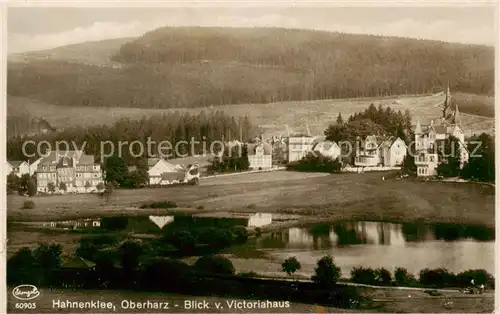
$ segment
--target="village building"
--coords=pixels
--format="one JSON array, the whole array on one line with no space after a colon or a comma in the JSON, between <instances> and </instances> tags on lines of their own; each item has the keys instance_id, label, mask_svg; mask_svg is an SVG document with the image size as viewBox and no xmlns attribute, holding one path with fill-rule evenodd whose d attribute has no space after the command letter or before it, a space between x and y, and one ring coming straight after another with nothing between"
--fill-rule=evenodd
<instances>
[{"instance_id":1,"label":"village building","mask_svg":"<svg viewBox=\"0 0 500 314\"><path fill-rule=\"evenodd\" d=\"M391 167L401 166L407 153L407 146L401 138L397 137L386 137L373 135L369 135L362 143L358 143L359 147L356 147L354 165L357 167L376 167L378 166Z\"/></svg>"},{"instance_id":2,"label":"village building","mask_svg":"<svg viewBox=\"0 0 500 314\"><path fill-rule=\"evenodd\" d=\"M315 146L316 140L313 136L307 135L294 135L288 137L288 162L295 162L300 160L308 154L312 152L312 148Z\"/></svg>"},{"instance_id":3,"label":"village building","mask_svg":"<svg viewBox=\"0 0 500 314\"><path fill-rule=\"evenodd\" d=\"M455 104L454 109L451 104L451 94L448 86L445 101L443 105L443 115L441 119L431 120L429 125L425 126L422 125L419 117L417 117L417 123L414 131L415 137L415 146L416 152L414 157L417 168L417 176L425 177L437 175L436 169L441 161L437 150L444 148L444 141L451 136L455 137L459 142L460 151L455 153L459 154L460 166L462 168L469 158L469 153L465 141L465 134L462 128L458 104Z\"/></svg>"},{"instance_id":4,"label":"village building","mask_svg":"<svg viewBox=\"0 0 500 314\"><path fill-rule=\"evenodd\" d=\"M324 140L326 141L319 141L313 146L312 150L316 153L326 157L328 157L332 159L337 159L341 154L341 149L336 142L328 141Z\"/></svg>"},{"instance_id":5,"label":"village building","mask_svg":"<svg viewBox=\"0 0 500 314\"><path fill-rule=\"evenodd\" d=\"M165 159L161 158L148 158L148 167L149 185L166 185L179 182L184 180L185 172L184 168L180 165L175 165L166 161Z\"/></svg>"},{"instance_id":6,"label":"village building","mask_svg":"<svg viewBox=\"0 0 500 314\"><path fill-rule=\"evenodd\" d=\"M13 174L20 178L21 177L26 174L30 174L30 167L27 161L7 161L6 168L8 174Z\"/></svg>"},{"instance_id":7,"label":"village building","mask_svg":"<svg viewBox=\"0 0 500 314\"><path fill-rule=\"evenodd\" d=\"M272 168L272 146L269 144L261 141L255 144L248 144L247 147L248 154L249 168L253 170L267 170Z\"/></svg>"},{"instance_id":8,"label":"village building","mask_svg":"<svg viewBox=\"0 0 500 314\"><path fill-rule=\"evenodd\" d=\"M36 172L37 182L37 191L46 193L51 192L58 192L62 193L66 192L81 193L92 192L97 191L97 185L104 184L103 177L103 173L100 164L94 162L94 156L85 154L80 150L74 151L52 151L46 156L42 158L38 164ZM54 191L51 191L50 184L54 185Z\"/></svg>"}]
</instances>

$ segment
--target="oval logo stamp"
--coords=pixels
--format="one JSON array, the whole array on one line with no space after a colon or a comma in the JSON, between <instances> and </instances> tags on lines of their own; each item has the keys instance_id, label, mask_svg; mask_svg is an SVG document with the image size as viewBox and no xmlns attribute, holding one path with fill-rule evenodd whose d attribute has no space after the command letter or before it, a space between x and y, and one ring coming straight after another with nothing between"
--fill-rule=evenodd
<instances>
[{"instance_id":1,"label":"oval logo stamp","mask_svg":"<svg viewBox=\"0 0 500 314\"><path fill-rule=\"evenodd\" d=\"M12 290L12 293L15 298L19 300L26 301L31 300L37 298L40 294L40 292L36 286L27 284L23 284L25 285L20 285L16 287Z\"/></svg>"}]
</instances>

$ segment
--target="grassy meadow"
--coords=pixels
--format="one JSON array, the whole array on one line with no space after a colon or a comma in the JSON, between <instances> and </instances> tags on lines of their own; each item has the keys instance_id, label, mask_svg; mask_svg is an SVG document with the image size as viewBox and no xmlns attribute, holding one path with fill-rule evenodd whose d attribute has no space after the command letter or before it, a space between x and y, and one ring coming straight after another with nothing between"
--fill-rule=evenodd
<instances>
[{"instance_id":1,"label":"grassy meadow","mask_svg":"<svg viewBox=\"0 0 500 314\"><path fill-rule=\"evenodd\" d=\"M204 179L199 186L184 186L165 188L126 190L116 190L108 203L94 195L39 196L31 198L35 204L35 209L21 209L23 202L29 198L13 195L7 196L8 220L34 221L83 217L97 217L107 215L128 214L137 215L158 213L162 210L138 209L140 205L147 202L168 200L177 203L180 209L195 211L197 207L204 206L202 212L226 211L231 212L264 212L288 214L298 214L317 219L329 219L333 220L354 218L365 219L383 219L409 222L419 220L434 222L443 222L477 224L494 226L495 210L494 187L471 183L435 182L426 182L393 179L381 180L382 173L367 173L363 174L347 173L328 175L294 173L283 171Z\"/></svg>"},{"instance_id":2,"label":"grassy meadow","mask_svg":"<svg viewBox=\"0 0 500 314\"><path fill-rule=\"evenodd\" d=\"M195 114L203 110L209 111L223 110L226 114L236 116L248 116L254 124L259 126L263 129L266 136L286 134L296 132L305 132L308 126L312 134L321 135L330 123L334 122L340 112L345 118L367 108L371 103L380 104L403 112L409 108L415 123L418 116L423 124L441 116L441 109L436 106L443 100L443 96L428 96L418 97L402 96L399 100L400 104L394 104L394 98L381 99L373 98L303 101L280 102L264 104L245 104L221 106L216 106L208 108L183 108L175 110ZM108 107L71 107L51 105L40 101L21 97L8 96L8 117L17 117L21 116L43 118L58 130L72 126L88 126L104 124L111 124L121 118L139 118L145 116L155 116L174 111L173 109L114 108ZM482 132L493 133L494 119L490 117L476 116L462 113L462 124L467 136L474 133L478 134ZM467 102L475 108L479 108L477 102Z\"/></svg>"}]
</instances>

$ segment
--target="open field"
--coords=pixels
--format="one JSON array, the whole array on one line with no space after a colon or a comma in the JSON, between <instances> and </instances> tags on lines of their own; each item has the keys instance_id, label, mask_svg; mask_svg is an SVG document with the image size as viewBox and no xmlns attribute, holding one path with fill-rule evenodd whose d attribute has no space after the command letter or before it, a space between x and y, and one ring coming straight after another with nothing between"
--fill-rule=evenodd
<instances>
[{"instance_id":1,"label":"open field","mask_svg":"<svg viewBox=\"0 0 500 314\"><path fill-rule=\"evenodd\" d=\"M183 186L167 188L128 190L116 190L107 204L95 195L70 195L34 197L36 209L20 209L27 197L12 195L7 196L8 220L30 221L124 214L158 214L158 210L139 209L138 206L146 202L167 200L176 202L179 207L192 210L201 205L205 208L201 212L222 211L245 212L269 212L305 215L315 219L329 219L333 220L354 218L365 219L382 219L402 221L423 221L477 224L495 226L495 202L494 187L471 183L435 182L423 182L408 180L381 180L382 173L351 174L347 173L330 175L306 174L282 171L243 175L239 176L205 179L200 186Z\"/></svg>"},{"instance_id":2,"label":"open field","mask_svg":"<svg viewBox=\"0 0 500 314\"><path fill-rule=\"evenodd\" d=\"M36 313L53 313L58 310L52 307L52 300L87 301L96 300L111 302L116 306L116 313L134 313L138 310L127 310L120 307L121 301L126 300L135 302L156 301L170 303L172 309L163 311L145 310L140 311L148 314L154 312L165 313L179 313L194 312L183 308L184 300L208 301L212 308L200 312L236 312L243 313L247 312L256 313L345 313L368 312L364 310L354 310L326 307L309 304L291 303L290 308L275 309L229 310L226 305L226 301L236 300L234 299L215 297L187 296L174 294L107 290L57 290L41 289L41 295L36 300ZM375 299L381 306L377 312L387 312L406 313L425 312L429 313L442 312L456 313L460 312L465 313L492 312L494 308L494 295L490 293L477 296L469 296L451 292L436 297L432 297L420 291L410 291L390 289L371 289L367 288L364 293ZM25 311L14 309L16 301L8 288L8 313ZM224 310L215 311L215 302L222 303ZM104 313L109 311L93 309L91 313ZM75 313L87 311L72 310Z\"/></svg>"},{"instance_id":3,"label":"open field","mask_svg":"<svg viewBox=\"0 0 500 314\"><path fill-rule=\"evenodd\" d=\"M182 112L197 113L203 110L210 111L222 110L227 114L235 116L249 116L252 122L264 129L266 136L277 135L298 132L305 132L308 125L312 134L322 135L329 124L334 122L339 113L345 117L365 109L372 103L390 106L394 109L404 111L409 109L415 121L419 116L423 124L428 123L430 119L438 118L442 115L441 109L435 106L444 100L443 96L429 96L417 97L403 96L399 99L401 104L393 104L394 98L381 99L371 98L283 102L264 104L246 104L222 106L217 106L209 108L186 108L176 109ZM171 109L112 108L98 107L72 107L58 106L27 98L8 96L8 116L15 116L28 115L32 117L44 118L54 127L58 129L74 126L86 126L104 124L110 124L121 118L138 118L145 116L159 115L175 110ZM462 123L467 137L473 133L492 132L494 125L494 119L492 118L462 114Z\"/></svg>"}]
</instances>

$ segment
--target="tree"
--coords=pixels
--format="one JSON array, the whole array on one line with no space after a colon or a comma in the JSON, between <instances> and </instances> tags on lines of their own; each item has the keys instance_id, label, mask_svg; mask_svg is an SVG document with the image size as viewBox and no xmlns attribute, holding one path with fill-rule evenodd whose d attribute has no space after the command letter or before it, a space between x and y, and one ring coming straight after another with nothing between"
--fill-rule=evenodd
<instances>
[{"instance_id":1,"label":"tree","mask_svg":"<svg viewBox=\"0 0 500 314\"><path fill-rule=\"evenodd\" d=\"M21 181L19 177L13 173L12 173L7 176L7 191L10 192L19 191L20 189L20 187Z\"/></svg>"},{"instance_id":2,"label":"tree","mask_svg":"<svg viewBox=\"0 0 500 314\"><path fill-rule=\"evenodd\" d=\"M403 164L402 168L404 173L415 175L417 171L417 168L415 162L415 158L409 151L406 156L405 156L403 160Z\"/></svg>"},{"instance_id":3,"label":"tree","mask_svg":"<svg viewBox=\"0 0 500 314\"><path fill-rule=\"evenodd\" d=\"M60 182L59 186L59 190L66 192L67 190L67 186L64 182Z\"/></svg>"},{"instance_id":4,"label":"tree","mask_svg":"<svg viewBox=\"0 0 500 314\"><path fill-rule=\"evenodd\" d=\"M469 149L471 153L468 163L465 164L462 170L462 176L466 179L482 181L487 182L491 182L495 180L495 153L494 138L487 134L483 133L477 137L473 137L469 140L470 144Z\"/></svg>"},{"instance_id":5,"label":"tree","mask_svg":"<svg viewBox=\"0 0 500 314\"><path fill-rule=\"evenodd\" d=\"M119 185L124 184L128 174L128 170L123 159L117 156L112 156L107 158L105 162L105 168L106 178L105 178L107 182L115 182Z\"/></svg>"},{"instance_id":6,"label":"tree","mask_svg":"<svg viewBox=\"0 0 500 314\"><path fill-rule=\"evenodd\" d=\"M16 252L12 257L8 259L7 264L7 283L15 285L20 284L32 284L36 275L36 267L37 267L35 258L31 249L27 247L25 247Z\"/></svg>"},{"instance_id":7,"label":"tree","mask_svg":"<svg viewBox=\"0 0 500 314\"><path fill-rule=\"evenodd\" d=\"M28 184L31 178L29 174L23 174L19 180L18 191L20 195L24 195L27 193L28 189Z\"/></svg>"},{"instance_id":8,"label":"tree","mask_svg":"<svg viewBox=\"0 0 500 314\"><path fill-rule=\"evenodd\" d=\"M27 185L27 192L29 196L32 196L36 195L37 191L37 187L36 182L33 178L30 178Z\"/></svg>"},{"instance_id":9,"label":"tree","mask_svg":"<svg viewBox=\"0 0 500 314\"><path fill-rule=\"evenodd\" d=\"M53 182L49 182L47 186L47 188L50 193L54 193L56 189L55 184Z\"/></svg>"},{"instance_id":10,"label":"tree","mask_svg":"<svg viewBox=\"0 0 500 314\"><path fill-rule=\"evenodd\" d=\"M138 188L143 186L147 184L149 180L149 176L147 172L146 171L142 169L138 169L137 171L133 171L127 174L125 179L123 183L123 186L129 188Z\"/></svg>"},{"instance_id":11,"label":"tree","mask_svg":"<svg viewBox=\"0 0 500 314\"><path fill-rule=\"evenodd\" d=\"M338 125L342 125L344 122L343 118L340 112L339 113L337 117L336 122Z\"/></svg>"},{"instance_id":12,"label":"tree","mask_svg":"<svg viewBox=\"0 0 500 314\"><path fill-rule=\"evenodd\" d=\"M440 162L436 170L438 175L445 177L454 177L459 176L461 167L461 162L460 157L461 155L462 145L458 139L452 136L446 138L442 145L437 147L438 153L439 158L440 156Z\"/></svg>"},{"instance_id":13,"label":"tree","mask_svg":"<svg viewBox=\"0 0 500 314\"><path fill-rule=\"evenodd\" d=\"M105 189L105 186L103 182L99 182L96 187L97 190L100 191Z\"/></svg>"},{"instance_id":14,"label":"tree","mask_svg":"<svg viewBox=\"0 0 500 314\"><path fill-rule=\"evenodd\" d=\"M139 243L131 241L126 241L121 245L119 249L120 255L120 264L122 268L126 271L132 271L136 270L139 266L139 261L142 254L144 250L142 246Z\"/></svg>"},{"instance_id":15,"label":"tree","mask_svg":"<svg viewBox=\"0 0 500 314\"><path fill-rule=\"evenodd\" d=\"M34 250L33 255L37 265L41 272L41 276L40 280L45 284L50 284L53 279L53 272L60 268L61 264L62 247L58 244L48 244L42 243Z\"/></svg>"},{"instance_id":16,"label":"tree","mask_svg":"<svg viewBox=\"0 0 500 314\"><path fill-rule=\"evenodd\" d=\"M296 271L301 269L301 265L299 261L298 261L296 257L288 257L282 264L282 271L286 273L290 276L294 274Z\"/></svg>"},{"instance_id":17,"label":"tree","mask_svg":"<svg viewBox=\"0 0 500 314\"><path fill-rule=\"evenodd\" d=\"M315 275L313 275L311 279L317 284L323 288L328 289L334 286L336 282L341 278L341 272L340 268L335 265L331 256L325 256L319 260L318 259L317 265L315 269Z\"/></svg>"},{"instance_id":18,"label":"tree","mask_svg":"<svg viewBox=\"0 0 500 314\"><path fill-rule=\"evenodd\" d=\"M248 157L248 145L244 144L246 145L243 145L242 152L241 156L239 160L239 169L242 170L248 170L250 166L249 160Z\"/></svg>"}]
</instances>

